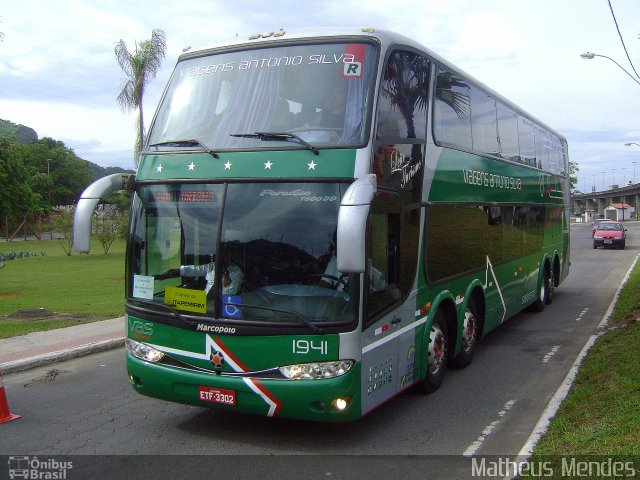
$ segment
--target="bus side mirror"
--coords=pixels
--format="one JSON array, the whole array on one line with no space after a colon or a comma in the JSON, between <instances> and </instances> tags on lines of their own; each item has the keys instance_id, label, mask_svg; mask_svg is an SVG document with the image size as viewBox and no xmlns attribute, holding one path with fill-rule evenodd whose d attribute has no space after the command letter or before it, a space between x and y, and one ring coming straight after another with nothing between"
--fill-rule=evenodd
<instances>
[{"instance_id":1,"label":"bus side mirror","mask_svg":"<svg viewBox=\"0 0 640 480\"><path fill-rule=\"evenodd\" d=\"M79 198L74 215L73 232L73 245L75 250L81 253L89 253L90 249L90 236L91 222L96 206L101 198L112 192L127 189L133 189L135 181L133 174L119 173L106 176L99 179L86 188Z\"/></svg>"},{"instance_id":2,"label":"bus side mirror","mask_svg":"<svg viewBox=\"0 0 640 480\"><path fill-rule=\"evenodd\" d=\"M337 270L343 273L364 273L366 266L366 229L371 203L377 189L377 183L375 174L367 174L355 181L347 190L342 199L338 215L337 234Z\"/></svg>"}]
</instances>

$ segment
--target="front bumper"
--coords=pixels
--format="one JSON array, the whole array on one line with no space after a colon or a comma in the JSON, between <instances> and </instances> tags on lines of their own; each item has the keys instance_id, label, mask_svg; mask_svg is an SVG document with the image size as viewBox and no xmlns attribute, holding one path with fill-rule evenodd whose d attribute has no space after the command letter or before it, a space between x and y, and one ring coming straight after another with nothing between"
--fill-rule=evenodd
<instances>
[{"instance_id":1,"label":"front bumper","mask_svg":"<svg viewBox=\"0 0 640 480\"><path fill-rule=\"evenodd\" d=\"M595 238L594 236L593 242L595 247L619 247L624 244L626 238L619 238L621 237L613 238Z\"/></svg>"},{"instance_id":2,"label":"front bumper","mask_svg":"<svg viewBox=\"0 0 640 480\"><path fill-rule=\"evenodd\" d=\"M132 386L140 394L164 400L227 411L305 420L328 422L343 422L355 420L361 416L360 385L360 364L356 363L349 372L337 378L316 380L291 380L230 376L178 368L166 365L146 362L127 353L127 369ZM224 405L201 400L198 387L208 387L235 392L236 400L235 405ZM349 399L348 406L342 410L336 408L336 399Z\"/></svg>"}]
</instances>

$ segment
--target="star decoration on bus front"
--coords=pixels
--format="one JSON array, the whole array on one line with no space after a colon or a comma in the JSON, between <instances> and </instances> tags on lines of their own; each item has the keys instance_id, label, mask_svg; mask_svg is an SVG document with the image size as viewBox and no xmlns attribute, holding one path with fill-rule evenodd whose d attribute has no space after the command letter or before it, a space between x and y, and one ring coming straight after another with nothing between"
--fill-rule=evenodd
<instances>
[{"instance_id":1,"label":"star decoration on bus front","mask_svg":"<svg viewBox=\"0 0 640 480\"><path fill-rule=\"evenodd\" d=\"M213 351L210 356L210 360L216 368L222 368L224 363L224 356L221 352L217 351Z\"/></svg>"},{"instance_id":2,"label":"star decoration on bus front","mask_svg":"<svg viewBox=\"0 0 640 480\"><path fill-rule=\"evenodd\" d=\"M189 170L190 171L194 171L195 165L192 161L191 164L187 165Z\"/></svg>"},{"instance_id":3,"label":"star decoration on bus front","mask_svg":"<svg viewBox=\"0 0 640 480\"><path fill-rule=\"evenodd\" d=\"M156 168L157 172L160 173L161 173L163 168L162 164L159 164Z\"/></svg>"},{"instance_id":4,"label":"star decoration on bus front","mask_svg":"<svg viewBox=\"0 0 640 480\"><path fill-rule=\"evenodd\" d=\"M230 170L232 165L230 161L227 161L224 165L224 169L226 170Z\"/></svg>"},{"instance_id":5,"label":"star decoration on bus front","mask_svg":"<svg viewBox=\"0 0 640 480\"><path fill-rule=\"evenodd\" d=\"M271 168L273 164L270 160L265 163L264 162L265 169L271 169Z\"/></svg>"},{"instance_id":6,"label":"star decoration on bus front","mask_svg":"<svg viewBox=\"0 0 640 480\"><path fill-rule=\"evenodd\" d=\"M312 160L308 165L308 170L315 170L315 167L318 165Z\"/></svg>"}]
</instances>

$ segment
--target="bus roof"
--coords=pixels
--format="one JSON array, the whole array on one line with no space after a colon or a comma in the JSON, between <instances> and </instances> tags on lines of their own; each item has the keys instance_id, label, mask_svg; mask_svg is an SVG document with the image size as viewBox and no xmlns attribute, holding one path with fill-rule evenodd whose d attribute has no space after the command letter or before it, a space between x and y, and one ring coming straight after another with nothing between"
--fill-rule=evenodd
<instances>
[{"instance_id":1,"label":"bus roof","mask_svg":"<svg viewBox=\"0 0 640 480\"><path fill-rule=\"evenodd\" d=\"M456 73L515 111L559 137L566 145L566 138L554 129L497 92L417 41L395 32L371 27L317 27L319 28L267 31L246 36L237 36L215 44L206 48L189 51L179 56L178 61L215 53L224 50L254 48L263 48L286 42L317 40L325 40L332 38L348 39L349 37L372 40L381 45L383 52L390 46L397 45L408 46L423 52L437 63Z\"/></svg>"}]
</instances>

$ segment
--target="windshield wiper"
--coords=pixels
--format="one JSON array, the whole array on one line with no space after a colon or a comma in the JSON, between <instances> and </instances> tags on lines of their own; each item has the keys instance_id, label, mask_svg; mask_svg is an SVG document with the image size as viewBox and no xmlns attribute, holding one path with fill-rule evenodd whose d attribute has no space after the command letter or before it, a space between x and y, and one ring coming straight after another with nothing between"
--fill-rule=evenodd
<instances>
[{"instance_id":1,"label":"windshield wiper","mask_svg":"<svg viewBox=\"0 0 640 480\"><path fill-rule=\"evenodd\" d=\"M295 140L316 155L319 155L319 150L314 146L297 135L289 132L254 132L256 133L238 134L229 134L233 137L250 138L256 138L263 141L276 141L285 139L285 141L291 139Z\"/></svg>"},{"instance_id":2,"label":"windshield wiper","mask_svg":"<svg viewBox=\"0 0 640 480\"><path fill-rule=\"evenodd\" d=\"M156 303L138 299L130 299L137 303L144 305L148 307L159 307L164 310L168 311L181 321L189 323L183 316L174 309L165 304L161 303Z\"/></svg>"},{"instance_id":3,"label":"windshield wiper","mask_svg":"<svg viewBox=\"0 0 640 480\"><path fill-rule=\"evenodd\" d=\"M177 140L161 142L149 145L150 147L169 146L181 147L182 146L198 146L202 148L206 152L215 158L219 158L218 154L211 149L205 145L198 139L189 139L187 140Z\"/></svg>"},{"instance_id":4,"label":"windshield wiper","mask_svg":"<svg viewBox=\"0 0 640 480\"><path fill-rule=\"evenodd\" d=\"M270 311L276 313L280 313L290 315L301 323L305 325L311 329L315 333L321 333L322 329L303 316L303 315L296 312L283 309L279 309L272 307L262 305L244 304L229 303L225 303L225 305L229 305L240 308L252 308L265 310Z\"/></svg>"}]
</instances>

